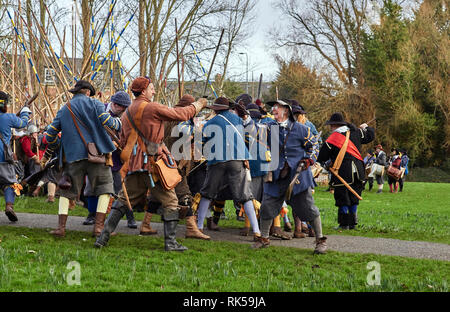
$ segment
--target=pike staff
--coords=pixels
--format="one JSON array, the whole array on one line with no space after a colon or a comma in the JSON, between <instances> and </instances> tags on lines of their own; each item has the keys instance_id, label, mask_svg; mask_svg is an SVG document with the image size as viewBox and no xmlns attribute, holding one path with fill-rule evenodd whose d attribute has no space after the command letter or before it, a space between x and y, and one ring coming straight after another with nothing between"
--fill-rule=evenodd
<instances>
[{"instance_id":1,"label":"pike staff","mask_svg":"<svg viewBox=\"0 0 450 312\"><path fill-rule=\"evenodd\" d=\"M207 81L206 83L209 84L209 85L213 92L216 99L218 98L216 91L215 91L213 86L208 77L208 75L205 70L197 53L194 47L191 42L191 44L190 44L193 50L194 54L196 57L202 70Z\"/></svg>"},{"instance_id":2,"label":"pike staff","mask_svg":"<svg viewBox=\"0 0 450 312\"><path fill-rule=\"evenodd\" d=\"M111 47L107 54L102 61L100 65L94 73L92 77L91 76L91 81L95 79L96 76L102 67L107 58L113 53L115 45L116 47L118 41L121 37L123 33L126 29L133 18L135 14L136 13L133 13L122 30L119 34L114 43ZM114 2L114 6L116 3L117 2ZM110 11L110 16L112 15Z\"/></svg>"},{"instance_id":3,"label":"pike staff","mask_svg":"<svg viewBox=\"0 0 450 312\"><path fill-rule=\"evenodd\" d=\"M29 54L27 49L21 36L20 35L18 30L8 10L7 9L7 13L9 17L16 34L16 35L20 42L25 54L28 59L30 66L31 66L39 85L39 89L43 89L39 76L32 60L30 54ZM48 107L53 118L55 117L55 113L54 113L52 108L51 107L48 99L44 91L45 90L42 90L47 107Z\"/></svg>"}]
</instances>

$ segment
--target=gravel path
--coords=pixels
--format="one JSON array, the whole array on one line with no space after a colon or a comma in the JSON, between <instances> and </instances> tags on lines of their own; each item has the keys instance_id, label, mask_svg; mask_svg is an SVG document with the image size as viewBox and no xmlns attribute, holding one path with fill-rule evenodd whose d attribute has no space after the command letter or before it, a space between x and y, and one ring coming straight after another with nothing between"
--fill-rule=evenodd
<instances>
[{"instance_id":1,"label":"gravel path","mask_svg":"<svg viewBox=\"0 0 450 312\"><path fill-rule=\"evenodd\" d=\"M353 236L349 236L329 235L327 242L329 250L344 252L367 254L374 254L398 256L425 259L432 259L450 261L450 245L446 244L416 241L408 241L385 238L373 238ZM57 216L40 214L17 213L19 221L15 223L11 223L4 214L0 214L0 226L8 225L9 226L35 228L44 228L53 229L57 227ZM239 243L252 244L252 237L245 237L239 236L239 229L221 229L220 232L206 231L205 233L211 236L212 240L219 241L230 241ZM314 238L308 238L301 239L293 239L288 241L284 241L276 239L271 239L271 245L308 249L314 249ZM92 231L93 226L81 225L85 218L73 216L69 216L67 222L66 229L70 231ZM116 231L119 233L131 235L139 235L138 229L129 229L126 225L126 220L122 219ZM163 223L151 223L152 227L158 231L158 236L163 234ZM183 238L185 229L184 225L180 225L177 233L177 237ZM138 220L138 227L140 223Z\"/></svg>"}]
</instances>

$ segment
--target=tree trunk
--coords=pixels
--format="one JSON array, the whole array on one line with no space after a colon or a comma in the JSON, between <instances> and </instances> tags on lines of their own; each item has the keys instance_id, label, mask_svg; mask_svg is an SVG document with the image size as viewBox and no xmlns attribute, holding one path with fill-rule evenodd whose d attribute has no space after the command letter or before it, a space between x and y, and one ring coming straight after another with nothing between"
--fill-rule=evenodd
<instances>
[{"instance_id":1,"label":"tree trunk","mask_svg":"<svg viewBox=\"0 0 450 312\"><path fill-rule=\"evenodd\" d=\"M139 0L139 10L138 27L140 31L139 32L139 44L140 66L140 75L145 77L147 65L147 46L146 33L148 33L144 30L146 29L145 23L146 7L146 1L144 0Z\"/></svg>"},{"instance_id":2,"label":"tree trunk","mask_svg":"<svg viewBox=\"0 0 450 312\"><path fill-rule=\"evenodd\" d=\"M90 48L90 41L91 24L93 4L93 0L82 0L81 3L81 20L83 36L83 60L81 64L86 64L91 53Z\"/></svg>"}]
</instances>

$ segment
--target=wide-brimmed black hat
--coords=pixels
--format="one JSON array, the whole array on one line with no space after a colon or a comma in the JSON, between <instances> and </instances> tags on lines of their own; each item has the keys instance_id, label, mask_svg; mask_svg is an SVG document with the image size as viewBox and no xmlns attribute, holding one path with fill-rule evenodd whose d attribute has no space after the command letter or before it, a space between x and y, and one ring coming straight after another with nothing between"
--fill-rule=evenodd
<instances>
[{"instance_id":1,"label":"wide-brimmed black hat","mask_svg":"<svg viewBox=\"0 0 450 312\"><path fill-rule=\"evenodd\" d=\"M271 107L272 107L276 104L282 105L283 106L289 108L290 119L291 118L294 122L295 120L295 119L292 108L291 104L288 103L282 100L276 100L274 101L265 102L267 103L265 104Z\"/></svg>"},{"instance_id":2,"label":"wide-brimmed black hat","mask_svg":"<svg viewBox=\"0 0 450 312\"><path fill-rule=\"evenodd\" d=\"M306 112L303 107L299 105L297 106L298 105L293 105L292 108L294 114L306 114Z\"/></svg>"},{"instance_id":3,"label":"wide-brimmed black hat","mask_svg":"<svg viewBox=\"0 0 450 312\"><path fill-rule=\"evenodd\" d=\"M347 121L346 123L342 114L337 112L337 113L332 114L330 118L325 124L326 125L347 125Z\"/></svg>"},{"instance_id":4,"label":"wide-brimmed black hat","mask_svg":"<svg viewBox=\"0 0 450 312\"><path fill-rule=\"evenodd\" d=\"M262 115L261 111L260 113L260 108L257 106L259 105L253 104L252 103L247 106L247 110L249 113L251 118L253 119L257 119L257 120L261 119Z\"/></svg>"},{"instance_id":5,"label":"wide-brimmed black hat","mask_svg":"<svg viewBox=\"0 0 450 312\"><path fill-rule=\"evenodd\" d=\"M299 102L297 100L293 99L286 99L284 101L290 104L292 108L293 114L306 114L306 112L303 106L299 104Z\"/></svg>"},{"instance_id":6,"label":"wide-brimmed black hat","mask_svg":"<svg viewBox=\"0 0 450 312\"><path fill-rule=\"evenodd\" d=\"M85 80L79 80L72 89L68 90L70 92L74 94L78 92L82 89L89 89L91 92L90 97L94 96L96 92L92 84Z\"/></svg>"},{"instance_id":7,"label":"wide-brimmed black hat","mask_svg":"<svg viewBox=\"0 0 450 312\"><path fill-rule=\"evenodd\" d=\"M228 99L224 97L221 97L217 98L212 106L208 107L209 108L215 111L229 110L232 106L234 102L233 102Z\"/></svg>"}]
</instances>

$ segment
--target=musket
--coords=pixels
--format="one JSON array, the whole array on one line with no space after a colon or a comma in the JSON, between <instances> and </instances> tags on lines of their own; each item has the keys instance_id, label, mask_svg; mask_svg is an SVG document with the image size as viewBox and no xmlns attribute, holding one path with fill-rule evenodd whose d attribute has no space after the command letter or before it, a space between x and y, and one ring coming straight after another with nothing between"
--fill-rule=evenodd
<instances>
[{"instance_id":1,"label":"musket","mask_svg":"<svg viewBox=\"0 0 450 312\"><path fill-rule=\"evenodd\" d=\"M30 98L26 101L26 102L20 109L17 113L16 115L19 116L20 111L24 108L27 107L29 107L37 98L40 92L40 89L38 89L38 91Z\"/></svg>"},{"instance_id":2,"label":"musket","mask_svg":"<svg viewBox=\"0 0 450 312\"><path fill-rule=\"evenodd\" d=\"M290 200L292 193L294 185L295 184L300 184L300 182L298 179L298 178L303 170L305 170L305 166L303 162L301 162L298 166L294 177L290 183L288 188L286 192L286 200Z\"/></svg>"},{"instance_id":3,"label":"musket","mask_svg":"<svg viewBox=\"0 0 450 312\"><path fill-rule=\"evenodd\" d=\"M368 122L365 123L368 125L369 125L369 124L377 119L375 116L373 119Z\"/></svg>"},{"instance_id":4,"label":"musket","mask_svg":"<svg viewBox=\"0 0 450 312\"><path fill-rule=\"evenodd\" d=\"M261 72L260 77L258 88L257 95L257 99L260 99L261 91L262 83L263 75Z\"/></svg>"},{"instance_id":5,"label":"musket","mask_svg":"<svg viewBox=\"0 0 450 312\"><path fill-rule=\"evenodd\" d=\"M103 125L104 128L113 141L118 144L117 148L120 152L122 149L120 147L120 140L113 130L111 129L105 125Z\"/></svg>"},{"instance_id":6,"label":"musket","mask_svg":"<svg viewBox=\"0 0 450 312\"><path fill-rule=\"evenodd\" d=\"M203 165L206 164L206 160L201 160L200 163L201 164L199 164L190 170L187 175L189 175L198 169Z\"/></svg>"}]
</instances>

